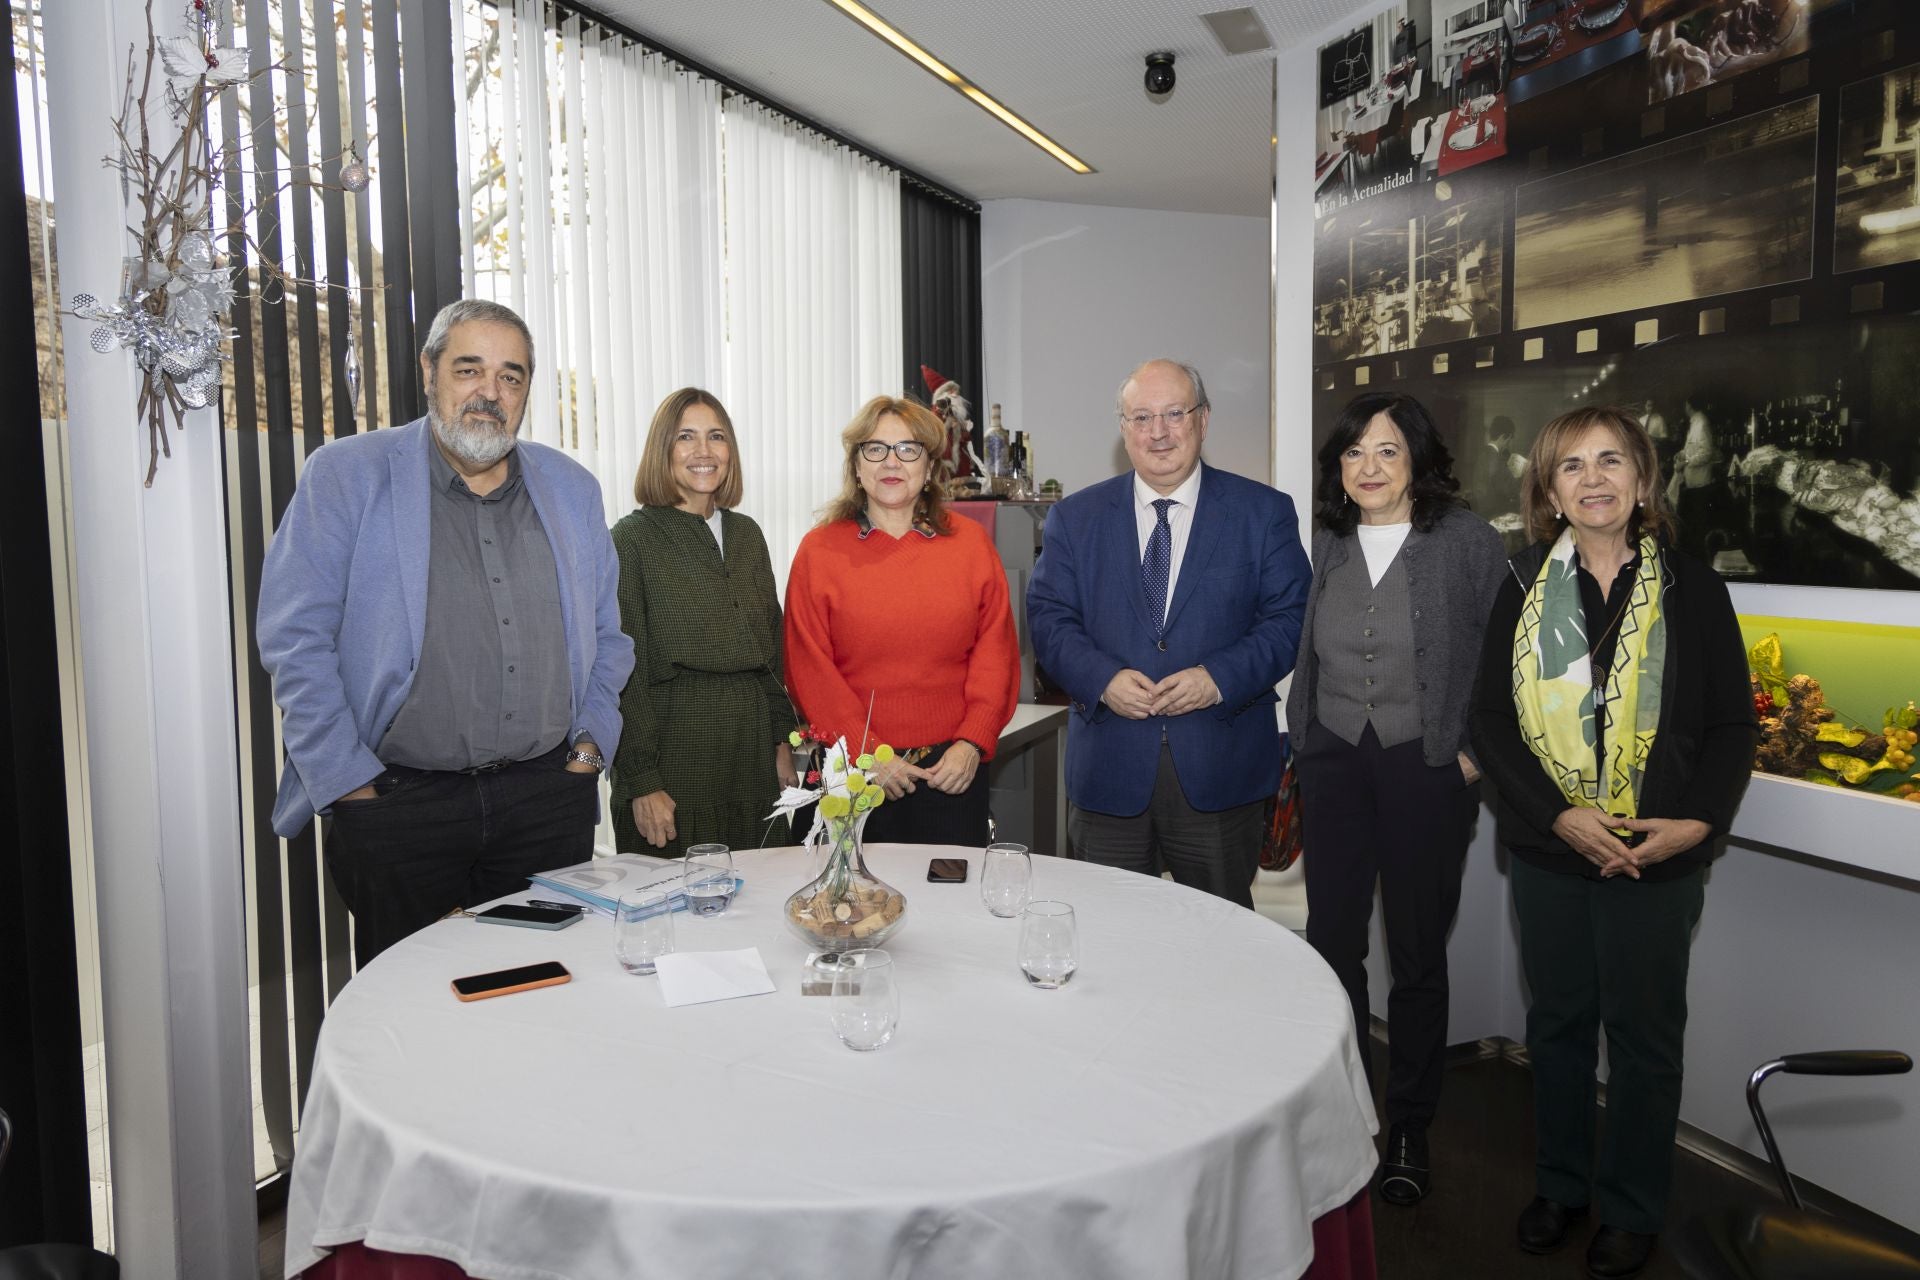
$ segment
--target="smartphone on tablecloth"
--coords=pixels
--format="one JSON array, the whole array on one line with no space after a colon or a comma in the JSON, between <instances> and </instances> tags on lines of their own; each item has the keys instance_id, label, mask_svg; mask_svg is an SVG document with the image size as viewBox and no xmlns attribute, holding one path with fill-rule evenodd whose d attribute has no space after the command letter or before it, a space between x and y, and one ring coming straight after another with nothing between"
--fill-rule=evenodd
<instances>
[{"instance_id":1,"label":"smartphone on tablecloth","mask_svg":"<svg viewBox=\"0 0 1920 1280\"><path fill-rule=\"evenodd\" d=\"M965 858L931 858L927 878L930 883L965 883L968 873L968 863Z\"/></svg>"},{"instance_id":2,"label":"smartphone on tablecloth","mask_svg":"<svg viewBox=\"0 0 1920 1280\"><path fill-rule=\"evenodd\" d=\"M564 929L578 922L583 916L578 909L563 909L522 904L507 903L498 905L476 913L473 918L478 922L550 930Z\"/></svg>"},{"instance_id":3,"label":"smartphone on tablecloth","mask_svg":"<svg viewBox=\"0 0 1920 1280\"><path fill-rule=\"evenodd\" d=\"M457 998L464 1002L568 983L572 977L566 967L555 960L454 979L450 985Z\"/></svg>"}]
</instances>

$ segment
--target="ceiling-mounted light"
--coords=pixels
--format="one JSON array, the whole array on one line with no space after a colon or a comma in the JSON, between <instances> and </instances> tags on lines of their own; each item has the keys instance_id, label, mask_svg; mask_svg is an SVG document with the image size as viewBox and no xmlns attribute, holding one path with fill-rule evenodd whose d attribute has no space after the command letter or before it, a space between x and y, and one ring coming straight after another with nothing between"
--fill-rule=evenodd
<instances>
[{"instance_id":1,"label":"ceiling-mounted light","mask_svg":"<svg viewBox=\"0 0 1920 1280\"><path fill-rule=\"evenodd\" d=\"M884 20L855 0L830 0L837 7L942 80L955 87L962 86L963 78Z\"/></svg>"},{"instance_id":2,"label":"ceiling-mounted light","mask_svg":"<svg viewBox=\"0 0 1920 1280\"><path fill-rule=\"evenodd\" d=\"M828 0L836 7L948 85L958 91L1074 172L1081 174L1094 173L1092 168L945 64L857 0Z\"/></svg>"},{"instance_id":3,"label":"ceiling-mounted light","mask_svg":"<svg viewBox=\"0 0 1920 1280\"><path fill-rule=\"evenodd\" d=\"M964 95L1076 173L1085 174L1093 172L1092 168L1057 144L990 96L971 84L967 84L961 87Z\"/></svg>"}]
</instances>

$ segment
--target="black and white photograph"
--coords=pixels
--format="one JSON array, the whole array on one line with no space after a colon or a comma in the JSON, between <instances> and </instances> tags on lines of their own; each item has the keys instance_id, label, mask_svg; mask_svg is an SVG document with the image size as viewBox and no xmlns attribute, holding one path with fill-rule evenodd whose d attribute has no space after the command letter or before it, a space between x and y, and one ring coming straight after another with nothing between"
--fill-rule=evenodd
<instances>
[{"instance_id":1,"label":"black and white photograph","mask_svg":"<svg viewBox=\"0 0 1920 1280\"><path fill-rule=\"evenodd\" d=\"M1319 219L1314 256L1314 360L1317 364L1383 354L1407 349L1413 341L1415 318L1413 283L1417 266L1410 225L1414 222L1405 193L1396 194L1353 205Z\"/></svg>"},{"instance_id":2,"label":"black and white photograph","mask_svg":"<svg viewBox=\"0 0 1920 1280\"><path fill-rule=\"evenodd\" d=\"M1324 363L1381 354L1500 333L1505 256L1504 196L1440 205L1428 189L1409 199L1382 199L1322 218L1315 256L1315 363Z\"/></svg>"},{"instance_id":3,"label":"black and white photograph","mask_svg":"<svg viewBox=\"0 0 1920 1280\"><path fill-rule=\"evenodd\" d=\"M1647 5L1648 100L1657 103L1725 81L1765 65L1806 52L1810 45L1811 10L1825 5L1800 0L1657 0Z\"/></svg>"},{"instance_id":4,"label":"black and white photograph","mask_svg":"<svg viewBox=\"0 0 1920 1280\"><path fill-rule=\"evenodd\" d=\"M1730 581L1920 590L1920 435L1912 428L1911 405L1920 402L1920 363L1874 358L1874 352L1920 349L1920 320L1902 317L1816 330L1782 329L1759 335L1690 339L1568 361L1503 367L1464 378L1417 371L1397 385L1435 409L1469 502L1517 549L1526 541L1518 513L1527 452L1542 425L1559 414L1583 404L1616 404L1641 417L1660 452L1664 490L1679 519L1679 542ZM1352 388L1321 393L1316 405L1316 430L1325 430Z\"/></svg>"},{"instance_id":5,"label":"black and white photograph","mask_svg":"<svg viewBox=\"0 0 1920 1280\"><path fill-rule=\"evenodd\" d=\"M1708 297L1803 279L1812 274L1819 100L1812 96L1517 188L1516 195L1513 328L1525 329Z\"/></svg>"},{"instance_id":6,"label":"black and white photograph","mask_svg":"<svg viewBox=\"0 0 1920 1280\"><path fill-rule=\"evenodd\" d=\"M1920 63L1845 87L1840 96L1836 204L1835 272L1847 272L1920 259Z\"/></svg>"},{"instance_id":7,"label":"black and white photograph","mask_svg":"<svg viewBox=\"0 0 1920 1280\"><path fill-rule=\"evenodd\" d=\"M1415 273L1414 346L1420 347L1501 333L1501 298L1505 263L1504 198L1490 197L1475 201L1457 203L1417 217L1414 223Z\"/></svg>"}]
</instances>

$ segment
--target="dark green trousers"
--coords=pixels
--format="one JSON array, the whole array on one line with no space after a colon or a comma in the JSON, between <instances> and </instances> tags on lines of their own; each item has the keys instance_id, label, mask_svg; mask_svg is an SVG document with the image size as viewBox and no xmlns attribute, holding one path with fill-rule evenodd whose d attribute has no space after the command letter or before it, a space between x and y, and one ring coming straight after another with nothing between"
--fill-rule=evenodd
<instances>
[{"instance_id":1,"label":"dark green trousers","mask_svg":"<svg viewBox=\"0 0 1920 1280\"><path fill-rule=\"evenodd\" d=\"M1682 1086L1688 968L1692 933L1702 911L1704 870L1666 882L1647 883L1619 877L1605 881L1542 870L1514 857L1510 877L1520 932L1523 970L1530 992L1526 1032L1535 1090L1536 1193L1569 1206L1593 1204L1600 1222L1631 1232L1654 1234L1664 1225ZM1609 1072L1605 1130L1596 1155L1595 1124L1598 1034L1605 1027Z\"/></svg>"}]
</instances>

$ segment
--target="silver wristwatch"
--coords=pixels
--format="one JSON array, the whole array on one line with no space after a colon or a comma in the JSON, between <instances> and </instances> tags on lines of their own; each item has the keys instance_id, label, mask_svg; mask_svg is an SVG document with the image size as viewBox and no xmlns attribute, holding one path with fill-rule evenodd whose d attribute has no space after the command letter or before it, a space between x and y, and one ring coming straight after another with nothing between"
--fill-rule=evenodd
<instances>
[{"instance_id":1,"label":"silver wristwatch","mask_svg":"<svg viewBox=\"0 0 1920 1280\"><path fill-rule=\"evenodd\" d=\"M604 771L608 763L605 757L596 752L571 749L566 753L565 760L569 763L578 763L588 765L596 771Z\"/></svg>"}]
</instances>

